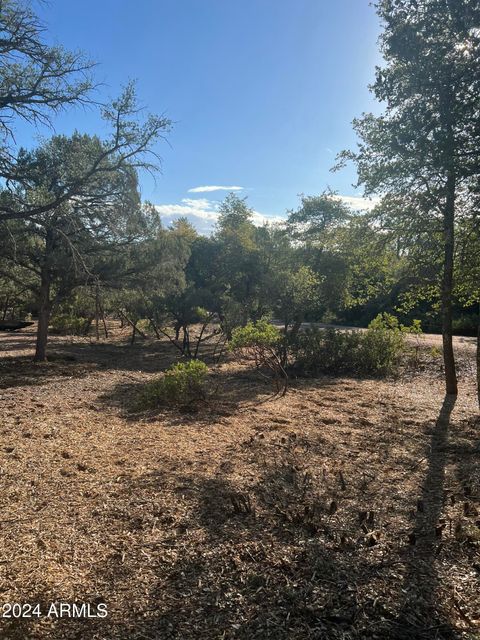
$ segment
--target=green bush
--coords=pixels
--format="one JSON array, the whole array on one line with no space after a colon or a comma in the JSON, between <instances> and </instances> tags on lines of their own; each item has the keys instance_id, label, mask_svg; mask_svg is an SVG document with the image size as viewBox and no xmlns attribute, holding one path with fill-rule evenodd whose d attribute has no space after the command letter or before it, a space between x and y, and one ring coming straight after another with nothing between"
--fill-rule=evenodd
<instances>
[{"instance_id":1,"label":"green bush","mask_svg":"<svg viewBox=\"0 0 480 640\"><path fill-rule=\"evenodd\" d=\"M138 329L147 335L151 333L152 333L152 329L150 320L144 319L139 319L136 325L137 329Z\"/></svg>"},{"instance_id":2,"label":"green bush","mask_svg":"<svg viewBox=\"0 0 480 640\"><path fill-rule=\"evenodd\" d=\"M205 388L204 384L208 369L207 365L199 360L190 360L186 362L180 362L173 365L166 371L163 377L148 383L143 388L137 403L137 409L145 409L158 407L163 405L170 406L185 406L205 398Z\"/></svg>"},{"instance_id":3,"label":"green bush","mask_svg":"<svg viewBox=\"0 0 480 640\"><path fill-rule=\"evenodd\" d=\"M462 315L459 317L453 319L453 334L463 336L476 336L478 331L478 317L471 315Z\"/></svg>"},{"instance_id":4,"label":"green bush","mask_svg":"<svg viewBox=\"0 0 480 640\"><path fill-rule=\"evenodd\" d=\"M254 348L273 348L278 345L281 339L281 334L279 329L266 320L260 320L255 323L249 321L245 327L238 327L233 330L229 346L231 350Z\"/></svg>"},{"instance_id":5,"label":"green bush","mask_svg":"<svg viewBox=\"0 0 480 640\"><path fill-rule=\"evenodd\" d=\"M52 332L65 335L85 335L89 322L87 318L66 314L58 314L53 317L50 324Z\"/></svg>"},{"instance_id":6,"label":"green bush","mask_svg":"<svg viewBox=\"0 0 480 640\"><path fill-rule=\"evenodd\" d=\"M291 348L291 355L295 368L304 375L314 376L320 373L336 374L351 373L361 375L385 375L394 373L406 348L405 337L407 333L421 333L420 321L414 321L411 327L400 325L396 317L389 314L379 314L370 324L365 331L342 331L335 329L322 329L312 328L299 335L295 343Z\"/></svg>"},{"instance_id":7,"label":"green bush","mask_svg":"<svg viewBox=\"0 0 480 640\"><path fill-rule=\"evenodd\" d=\"M273 376L277 392L283 389L282 394L286 393L288 382L288 377L283 364L281 355L282 341L282 334L278 328L263 318L255 323L248 322L246 326L234 328L229 345L230 350L240 359L254 362L257 369L268 369Z\"/></svg>"},{"instance_id":8,"label":"green bush","mask_svg":"<svg viewBox=\"0 0 480 640\"><path fill-rule=\"evenodd\" d=\"M366 331L362 334L361 338L357 364L357 373L368 374L376 375L393 373L398 366L401 356L405 350L405 335L408 329L400 325L396 317L387 313L378 315L369 325ZM417 331L412 325L412 331Z\"/></svg>"},{"instance_id":9,"label":"green bush","mask_svg":"<svg viewBox=\"0 0 480 640\"><path fill-rule=\"evenodd\" d=\"M348 331L341 331L331 328L325 329L311 328L299 334L290 349L290 354L293 365L302 375L313 376L323 373L332 374L355 372L357 368L361 338L360 332Z\"/></svg>"}]
</instances>

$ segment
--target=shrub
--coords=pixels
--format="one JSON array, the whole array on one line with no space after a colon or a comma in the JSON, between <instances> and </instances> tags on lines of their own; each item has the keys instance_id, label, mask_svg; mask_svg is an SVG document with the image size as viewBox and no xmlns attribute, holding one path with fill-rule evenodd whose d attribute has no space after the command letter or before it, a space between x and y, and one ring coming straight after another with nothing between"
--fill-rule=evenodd
<instances>
[{"instance_id":1,"label":"shrub","mask_svg":"<svg viewBox=\"0 0 480 640\"><path fill-rule=\"evenodd\" d=\"M147 335L152 332L152 329L150 320L144 319L139 319L136 325L137 330L139 330L143 333Z\"/></svg>"},{"instance_id":2,"label":"shrub","mask_svg":"<svg viewBox=\"0 0 480 640\"><path fill-rule=\"evenodd\" d=\"M231 339L229 345L230 350L239 358L249 360L254 362L257 369L266 368L273 374L277 392L280 390L280 380L283 380L283 389L282 396L286 393L288 377L282 364L280 353L282 338L280 330L266 320L262 319L255 323L249 322L243 327L238 327L233 330Z\"/></svg>"},{"instance_id":3,"label":"shrub","mask_svg":"<svg viewBox=\"0 0 480 640\"><path fill-rule=\"evenodd\" d=\"M341 331L331 328L325 329L311 328L298 335L295 343L291 345L291 356L294 364L294 368L304 375L309 376L314 376L322 373L335 374L347 372L355 372L357 368L361 338L360 332L348 331Z\"/></svg>"},{"instance_id":4,"label":"shrub","mask_svg":"<svg viewBox=\"0 0 480 640\"><path fill-rule=\"evenodd\" d=\"M400 325L397 318L389 313L380 314L371 322L361 338L357 366L357 372L376 375L393 373L399 364L400 358L405 349L405 335L407 328Z\"/></svg>"},{"instance_id":5,"label":"shrub","mask_svg":"<svg viewBox=\"0 0 480 640\"><path fill-rule=\"evenodd\" d=\"M462 315L459 317L453 319L453 331L454 335L467 336L476 336L478 331L478 317L471 315Z\"/></svg>"},{"instance_id":6,"label":"shrub","mask_svg":"<svg viewBox=\"0 0 480 640\"><path fill-rule=\"evenodd\" d=\"M67 314L58 314L53 317L50 324L53 332L65 335L85 335L89 325L89 320L83 317Z\"/></svg>"},{"instance_id":7,"label":"shrub","mask_svg":"<svg viewBox=\"0 0 480 640\"><path fill-rule=\"evenodd\" d=\"M324 329L312 328L299 335L291 350L294 367L304 375L316 375L320 373L338 374L351 373L362 375L382 375L394 373L405 350L405 334L410 333L417 334L421 332L420 322L415 320L410 328L400 324L395 316L388 314L379 314L369 325L365 331L342 331L335 329Z\"/></svg>"},{"instance_id":8,"label":"shrub","mask_svg":"<svg viewBox=\"0 0 480 640\"><path fill-rule=\"evenodd\" d=\"M204 399L206 394L204 384L208 369L207 365L199 360L190 360L186 362L180 362L173 365L166 371L163 377L146 384L141 393L136 408L143 409L154 408L162 405L173 406L185 406Z\"/></svg>"},{"instance_id":9,"label":"shrub","mask_svg":"<svg viewBox=\"0 0 480 640\"><path fill-rule=\"evenodd\" d=\"M281 337L280 331L277 327L265 320L260 320L255 323L249 321L246 326L235 328L232 333L232 338L229 344L231 350L240 349L269 349L274 348L280 343Z\"/></svg>"}]
</instances>

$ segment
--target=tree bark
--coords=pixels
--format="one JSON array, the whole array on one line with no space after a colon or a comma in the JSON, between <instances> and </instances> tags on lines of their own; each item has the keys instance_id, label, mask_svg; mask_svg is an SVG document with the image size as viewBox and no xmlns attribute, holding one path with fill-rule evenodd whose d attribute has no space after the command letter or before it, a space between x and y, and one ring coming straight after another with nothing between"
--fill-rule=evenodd
<instances>
[{"instance_id":1,"label":"tree bark","mask_svg":"<svg viewBox=\"0 0 480 640\"><path fill-rule=\"evenodd\" d=\"M8 297L7 299L4 306L2 316L2 321L5 321L8 309Z\"/></svg>"},{"instance_id":2,"label":"tree bark","mask_svg":"<svg viewBox=\"0 0 480 640\"><path fill-rule=\"evenodd\" d=\"M46 353L49 322L52 308L51 293L51 277L49 261L54 249L54 234L50 227L46 229L45 244L45 255L40 274L41 279L39 295L39 314L36 341L36 349L34 357L34 361L39 362L43 362L47 360Z\"/></svg>"},{"instance_id":3,"label":"tree bark","mask_svg":"<svg viewBox=\"0 0 480 640\"><path fill-rule=\"evenodd\" d=\"M150 324L154 331L156 338L160 340L161 339L161 335L158 328L156 323L154 319L152 318L149 319Z\"/></svg>"},{"instance_id":4,"label":"tree bark","mask_svg":"<svg viewBox=\"0 0 480 640\"><path fill-rule=\"evenodd\" d=\"M102 304L100 302L100 310L103 326L106 340L109 336L108 329L106 321L104 309Z\"/></svg>"},{"instance_id":5,"label":"tree bark","mask_svg":"<svg viewBox=\"0 0 480 640\"><path fill-rule=\"evenodd\" d=\"M95 291L95 329L96 341L99 341L99 293L98 284L96 284Z\"/></svg>"},{"instance_id":6,"label":"tree bark","mask_svg":"<svg viewBox=\"0 0 480 640\"><path fill-rule=\"evenodd\" d=\"M477 394L479 410L480 410L480 302L479 304L478 326L477 333L477 347L476 354L477 376Z\"/></svg>"},{"instance_id":7,"label":"tree bark","mask_svg":"<svg viewBox=\"0 0 480 640\"><path fill-rule=\"evenodd\" d=\"M49 278L47 273L42 273L39 301L40 302L39 311L37 332L36 341L36 349L34 359L37 362L42 362L46 361L46 351L48 336L48 329L51 311L50 290L50 285Z\"/></svg>"},{"instance_id":8,"label":"tree bark","mask_svg":"<svg viewBox=\"0 0 480 640\"><path fill-rule=\"evenodd\" d=\"M444 250L444 257L441 299L442 327L443 353L445 373L446 393L453 395L458 395L458 388L453 347L452 304L453 277L454 259L454 227L456 182L454 172L450 170L447 180L447 190L443 224Z\"/></svg>"}]
</instances>

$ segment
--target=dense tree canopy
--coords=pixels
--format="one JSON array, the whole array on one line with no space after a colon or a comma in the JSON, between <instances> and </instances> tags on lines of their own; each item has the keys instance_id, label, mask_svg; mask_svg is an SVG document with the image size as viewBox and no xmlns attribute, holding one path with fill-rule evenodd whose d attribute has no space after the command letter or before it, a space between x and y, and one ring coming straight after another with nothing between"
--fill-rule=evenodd
<instances>
[{"instance_id":1,"label":"dense tree canopy","mask_svg":"<svg viewBox=\"0 0 480 640\"><path fill-rule=\"evenodd\" d=\"M31 9L19 0L0 1L0 46L2 79L0 85L0 314L3 319L32 315L38 318L37 360L45 359L49 322L61 313L84 314L87 326L107 313L115 314L132 327L132 340L147 321L157 337L166 334L183 354L194 355L189 342L191 324L217 323L228 338L237 326L269 317L278 321L293 341L305 320L367 325L379 312L397 313L405 323L419 316L427 329L443 331L447 391L455 394L457 386L452 344L452 331L473 331L479 303L478 283L480 103L480 9L472 0L380 0L376 7L384 28L380 40L384 64L377 69L373 92L386 108L381 116L365 115L353 122L359 137L358 151L341 153L339 165L353 159L366 194L377 194L379 202L371 212L353 210L335 193L327 189L318 195L301 195L298 208L286 212L284 224L258 226L248 201L230 193L220 205L217 226L210 237L200 236L185 218L164 229L154 205L142 202L137 182L141 171L157 171L159 164L155 143L170 131L169 118L141 114L132 83L110 104L98 105L109 131L108 135L55 135L36 148L17 148L13 134L17 118L33 125L52 124L58 110L92 101L92 65L83 54L45 45L42 26Z\"/></svg>"},{"instance_id":2,"label":"dense tree canopy","mask_svg":"<svg viewBox=\"0 0 480 640\"><path fill-rule=\"evenodd\" d=\"M478 209L478 201L480 130L478 125L480 113L480 5L472 0L379 0L377 10L384 26L381 38L381 48L386 64L377 70L373 91L378 100L386 104L385 113L378 117L368 114L354 122L360 140L358 152L342 154L342 160L350 158L356 162L360 182L368 194L388 195L388 213L403 226L415 231L412 238L418 249L418 232L441 239L435 246L441 254L442 277L440 283L444 356L447 393L457 394L457 384L452 342L455 239L455 228L460 216L473 215Z\"/></svg>"}]
</instances>

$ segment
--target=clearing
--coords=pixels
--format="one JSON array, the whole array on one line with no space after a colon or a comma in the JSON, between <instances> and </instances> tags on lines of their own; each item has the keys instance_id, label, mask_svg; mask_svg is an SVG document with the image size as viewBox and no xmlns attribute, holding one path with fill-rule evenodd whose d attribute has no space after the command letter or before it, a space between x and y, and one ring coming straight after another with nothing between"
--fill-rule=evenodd
<instances>
[{"instance_id":1,"label":"clearing","mask_svg":"<svg viewBox=\"0 0 480 640\"><path fill-rule=\"evenodd\" d=\"M197 413L132 414L128 406L142 383L160 373L176 356L170 345L156 341L127 345L127 335L118 330L109 341L94 344L89 339L52 337L50 349L55 358L45 365L30 362L35 334L29 330L0 336L0 400L2 443L0 450L1 512L0 586L3 602L40 603L44 613L51 602L107 603L107 619L38 618L0 620L2 639L178 639L435 638L480 638L480 448L474 384L474 345L458 342L461 393L456 401L444 396L440 354L425 346L418 369L391 380L328 378L295 380L285 398L270 400L271 388L247 369L228 362L211 375L212 385L222 391L222 402L213 402Z\"/></svg>"}]
</instances>

